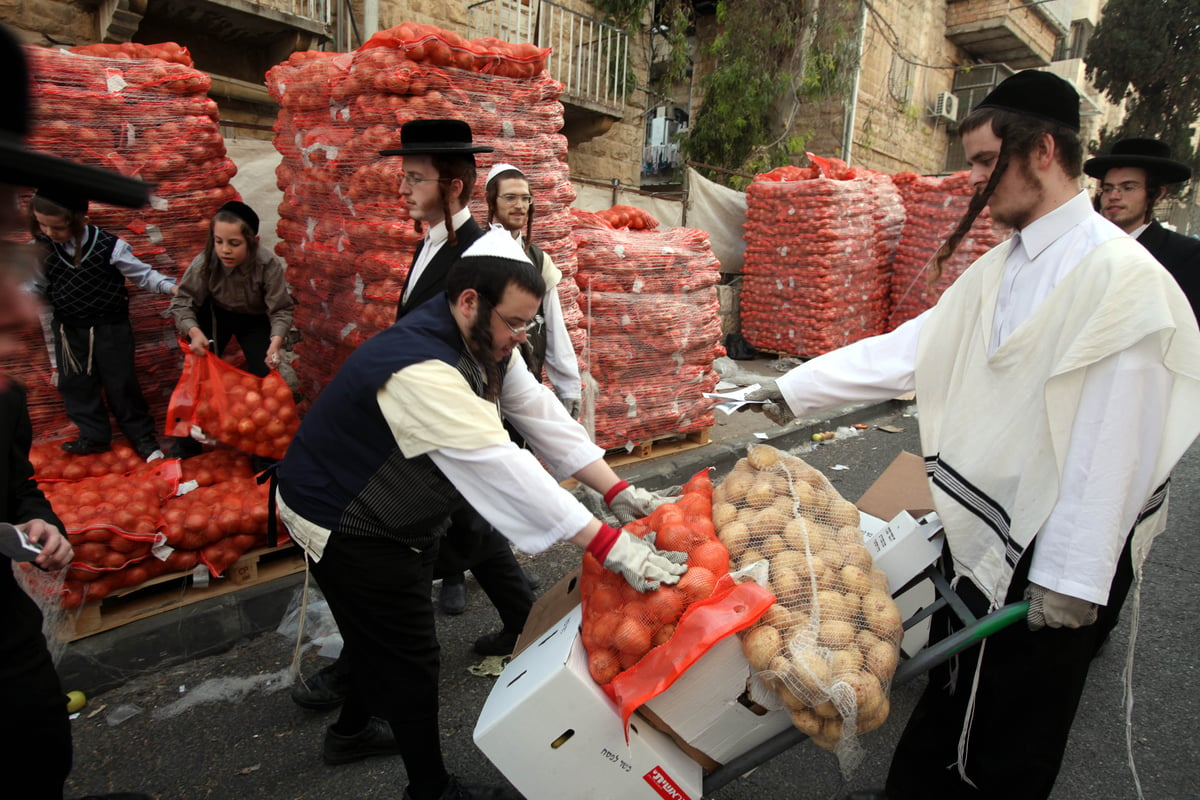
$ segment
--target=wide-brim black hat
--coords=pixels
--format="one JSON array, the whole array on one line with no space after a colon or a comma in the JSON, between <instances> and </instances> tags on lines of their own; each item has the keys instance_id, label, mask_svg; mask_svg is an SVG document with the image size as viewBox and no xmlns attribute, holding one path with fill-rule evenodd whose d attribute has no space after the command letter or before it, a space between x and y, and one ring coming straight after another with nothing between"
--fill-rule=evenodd
<instances>
[{"instance_id":1,"label":"wide-brim black hat","mask_svg":"<svg viewBox=\"0 0 1200 800\"><path fill-rule=\"evenodd\" d=\"M7 28L0 26L0 73L8 76L0 85L0 181L14 186L34 188L59 197L72 197L126 207L139 207L148 204L151 186L145 182L107 170L89 166L31 150L23 143L30 126L29 74L24 53L18 41Z\"/></svg>"},{"instance_id":2,"label":"wide-brim black hat","mask_svg":"<svg viewBox=\"0 0 1200 800\"><path fill-rule=\"evenodd\" d=\"M493 152L493 147L473 144L471 127L465 122L458 120L437 119L427 120L410 120L401 127L401 147L380 151L381 156L428 155L457 155L472 156L477 153Z\"/></svg>"},{"instance_id":3,"label":"wide-brim black hat","mask_svg":"<svg viewBox=\"0 0 1200 800\"><path fill-rule=\"evenodd\" d=\"M1136 167L1144 169L1162 183L1168 184L1184 182L1191 178L1192 170L1187 164L1172 159L1169 145L1158 140L1147 138L1130 138L1116 141L1110 153L1087 160L1083 167L1085 173L1090 176L1102 180L1109 169L1120 167Z\"/></svg>"},{"instance_id":4,"label":"wide-brim black hat","mask_svg":"<svg viewBox=\"0 0 1200 800\"><path fill-rule=\"evenodd\" d=\"M1080 131L1079 94L1069 82L1051 73L1038 70L1024 70L1005 79L978 104L975 108L994 108L1032 116L1061 124L1076 132Z\"/></svg>"}]
</instances>

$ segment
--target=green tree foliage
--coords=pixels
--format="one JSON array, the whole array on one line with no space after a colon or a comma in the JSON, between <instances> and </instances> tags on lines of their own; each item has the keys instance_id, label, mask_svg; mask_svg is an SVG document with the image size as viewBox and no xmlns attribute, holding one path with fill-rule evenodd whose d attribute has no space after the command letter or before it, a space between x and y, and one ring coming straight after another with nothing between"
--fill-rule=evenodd
<instances>
[{"instance_id":1,"label":"green tree foliage","mask_svg":"<svg viewBox=\"0 0 1200 800\"><path fill-rule=\"evenodd\" d=\"M1127 101L1127 116L1116 130L1102 132L1102 150L1109 149L1106 143L1130 136L1142 136L1162 139L1170 144L1175 155L1182 160L1195 161L1192 149L1193 127L1200 114L1200 4L1195 0L1109 0L1090 41L1085 59L1089 81L1114 102Z\"/></svg>"},{"instance_id":2,"label":"green tree foliage","mask_svg":"<svg viewBox=\"0 0 1200 800\"><path fill-rule=\"evenodd\" d=\"M796 122L802 104L845 93L851 55L846 25L853 18L852 3L835 0L759 0L750 11L745 4L722 0L717 11L720 31L710 47L715 63L713 71L701 78L703 101L681 146L689 160L751 175L792 161L792 155L802 151L808 135L798 132ZM746 181L718 172L705 170L712 179L740 187Z\"/></svg>"}]
</instances>

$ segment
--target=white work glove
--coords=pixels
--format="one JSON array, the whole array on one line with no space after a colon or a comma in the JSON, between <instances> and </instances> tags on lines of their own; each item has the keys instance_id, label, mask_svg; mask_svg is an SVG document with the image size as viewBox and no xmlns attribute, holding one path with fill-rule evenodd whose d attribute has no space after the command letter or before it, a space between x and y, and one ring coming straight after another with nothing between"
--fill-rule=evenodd
<instances>
[{"instance_id":1,"label":"white work glove","mask_svg":"<svg viewBox=\"0 0 1200 800\"><path fill-rule=\"evenodd\" d=\"M665 503L674 502L677 498L668 493L654 492L635 487L623 481L608 491L611 496L614 488L619 490L613 496L605 498L609 508L622 524L648 516L657 508Z\"/></svg>"},{"instance_id":2,"label":"white work glove","mask_svg":"<svg viewBox=\"0 0 1200 800\"><path fill-rule=\"evenodd\" d=\"M764 402L753 402L743 407L743 409L762 413L777 425L784 426L795 420L795 415L791 410L774 381L765 381L760 388L746 394L745 399L749 401L768 401Z\"/></svg>"},{"instance_id":3,"label":"white work glove","mask_svg":"<svg viewBox=\"0 0 1200 800\"><path fill-rule=\"evenodd\" d=\"M661 551L653 545L657 533L651 532L641 539L622 529L603 562L604 567L623 576L630 585L641 593L658 589L663 584L675 584L686 571L687 554L679 551Z\"/></svg>"},{"instance_id":4,"label":"white work glove","mask_svg":"<svg viewBox=\"0 0 1200 800\"><path fill-rule=\"evenodd\" d=\"M1097 620L1098 610L1097 605L1088 601L1053 591L1032 583L1025 590L1025 597L1030 603L1027 619L1029 629L1033 631L1039 630L1047 626L1054 628L1078 628L1092 624Z\"/></svg>"},{"instance_id":5,"label":"white work glove","mask_svg":"<svg viewBox=\"0 0 1200 800\"><path fill-rule=\"evenodd\" d=\"M570 416L575 420L579 420L582 409L582 403L581 398L573 397L561 397L560 401Z\"/></svg>"}]
</instances>

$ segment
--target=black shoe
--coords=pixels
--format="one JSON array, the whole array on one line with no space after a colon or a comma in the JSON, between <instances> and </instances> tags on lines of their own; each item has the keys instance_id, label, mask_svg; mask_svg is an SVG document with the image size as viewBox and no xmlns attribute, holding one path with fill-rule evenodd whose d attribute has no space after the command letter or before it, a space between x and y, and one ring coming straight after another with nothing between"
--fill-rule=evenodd
<instances>
[{"instance_id":1,"label":"black shoe","mask_svg":"<svg viewBox=\"0 0 1200 800\"><path fill-rule=\"evenodd\" d=\"M348 694L350 681L348 676L342 673L339 666L336 662L323 668L308 679L301 678L291 688L291 698L297 705L309 709L323 711L336 708L344 702Z\"/></svg>"},{"instance_id":2,"label":"black shoe","mask_svg":"<svg viewBox=\"0 0 1200 800\"><path fill-rule=\"evenodd\" d=\"M188 437L178 437L174 439L167 452L168 457L178 459L186 459L203 453L203 446L195 440Z\"/></svg>"},{"instance_id":3,"label":"black shoe","mask_svg":"<svg viewBox=\"0 0 1200 800\"><path fill-rule=\"evenodd\" d=\"M459 615L465 612L466 604L465 583L446 583L444 580L439 596L439 606L443 613L450 615Z\"/></svg>"},{"instance_id":4,"label":"black shoe","mask_svg":"<svg viewBox=\"0 0 1200 800\"><path fill-rule=\"evenodd\" d=\"M101 443L83 438L72 441L65 442L61 445L61 449L68 453L75 455L85 455L103 453L111 450L111 443Z\"/></svg>"},{"instance_id":5,"label":"black shoe","mask_svg":"<svg viewBox=\"0 0 1200 800\"><path fill-rule=\"evenodd\" d=\"M162 458L164 455L156 438L151 436L139 440L134 443L134 448L140 458L147 461L152 460L156 453L158 458Z\"/></svg>"},{"instance_id":6,"label":"black shoe","mask_svg":"<svg viewBox=\"0 0 1200 800\"><path fill-rule=\"evenodd\" d=\"M541 587L541 579L535 574L524 568L522 568L522 572L531 590L536 591Z\"/></svg>"},{"instance_id":7,"label":"black shoe","mask_svg":"<svg viewBox=\"0 0 1200 800\"><path fill-rule=\"evenodd\" d=\"M519 632L512 632L505 629L480 636L474 643L473 648L476 653L487 656L499 656L510 655L513 651L519 637Z\"/></svg>"},{"instance_id":8,"label":"black shoe","mask_svg":"<svg viewBox=\"0 0 1200 800\"><path fill-rule=\"evenodd\" d=\"M376 717L371 717L364 728L356 734L347 736L336 733L331 727L327 729L322 747L322 758L327 765L337 765L376 756L400 755L400 750L389 725L386 721Z\"/></svg>"},{"instance_id":9,"label":"black shoe","mask_svg":"<svg viewBox=\"0 0 1200 800\"><path fill-rule=\"evenodd\" d=\"M522 796L510 787L503 786L467 785L460 784L454 776L450 776L448 785L440 796L438 800L523 800ZM412 800L412 796L406 787L402 800Z\"/></svg>"}]
</instances>

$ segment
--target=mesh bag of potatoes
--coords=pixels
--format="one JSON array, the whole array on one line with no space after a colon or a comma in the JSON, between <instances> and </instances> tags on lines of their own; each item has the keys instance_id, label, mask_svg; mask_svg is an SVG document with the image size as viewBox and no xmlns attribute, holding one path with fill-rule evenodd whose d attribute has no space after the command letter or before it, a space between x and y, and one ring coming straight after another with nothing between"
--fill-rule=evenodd
<instances>
[{"instance_id":1,"label":"mesh bag of potatoes","mask_svg":"<svg viewBox=\"0 0 1200 800\"><path fill-rule=\"evenodd\" d=\"M889 594L887 575L873 566L871 555L864 545L857 507L839 495L822 473L796 457L762 444L752 446L713 492L713 518L718 537L729 551L733 572L748 570L758 562L766 562L765 580L777 600L754 625L741 633L744 653L756 676L791 713L793 724L822 747L836 752L844 773L854 768L863 755L856 736L879 727L888 716L890 682L897 666L903 629L900 611Z\"/></svg>"}]
</instances>

